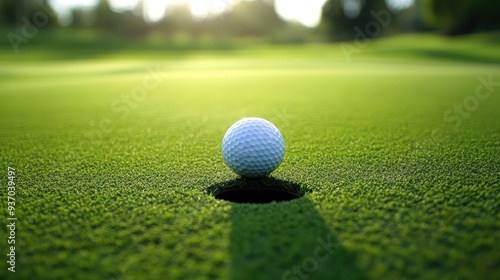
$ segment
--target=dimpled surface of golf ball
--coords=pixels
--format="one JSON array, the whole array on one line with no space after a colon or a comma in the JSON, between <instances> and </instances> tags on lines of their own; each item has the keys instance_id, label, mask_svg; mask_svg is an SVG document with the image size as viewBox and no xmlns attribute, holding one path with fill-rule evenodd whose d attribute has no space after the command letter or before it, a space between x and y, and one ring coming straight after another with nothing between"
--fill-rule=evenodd
<instances>
[{"instance_id":1,"label":"dimpled surface of golf ball","mask_svg":"<svg viewBox=\"0 0 500 280\"><path fill-rule=\"evenodd\" d=\"M264 119L255 117L240 119L230 127L225 134L222 143L222 153L225 161L232 170L243 177L261 177L270 174L279 166L283 159L285 151L284 139L277 127L272 123Z\"/></svg>"}]
</instances>

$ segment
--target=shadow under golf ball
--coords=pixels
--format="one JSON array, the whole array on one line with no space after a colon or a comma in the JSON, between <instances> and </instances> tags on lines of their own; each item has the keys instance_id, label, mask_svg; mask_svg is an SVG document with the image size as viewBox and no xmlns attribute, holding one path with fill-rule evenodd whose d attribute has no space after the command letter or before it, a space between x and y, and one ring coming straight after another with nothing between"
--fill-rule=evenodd
<instances>
[{"instance_id":1,"label":"shadow under golf ball","mask_svg":"<svg viewBox=\"0 0 500 280\"><path fill-rule=\"evenodd\" d=\"M215 198L237 203L255 203L259 204L266 203L288 201L302 197L303 193L303 188L298 184L287 181L277 179L270 177L265 177L256 179L246 178L241 178L216 184L209 187L207 191L215 197Z\"/></svg>"}]
</instances>

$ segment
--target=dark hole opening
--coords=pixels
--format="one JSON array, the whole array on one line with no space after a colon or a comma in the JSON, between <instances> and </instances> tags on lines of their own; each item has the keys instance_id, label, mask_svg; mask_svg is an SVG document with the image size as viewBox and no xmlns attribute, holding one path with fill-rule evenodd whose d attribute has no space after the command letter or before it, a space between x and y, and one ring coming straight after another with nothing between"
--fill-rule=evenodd
<instances>
[{"instance_id":1,"label":"dark hole opening","mask_svg":"<svg viewBox=\"0 0 500 280\"><path fill-rule=\"evenodd\" d=\"M238 203L270 203L274 201L276 202L287 201L299 198L301 197L299 195L288 191L279 189L263 188L257 189L234 189L222 191L213 194L216 198Z\"/></svg>"},{"instance_id":2,"label":"dark hole opening","mask_svg":"<svg viewBox=\"0 0 500 280\"><path fill-rule=\"evenodd\" d=\"M302 195L305 189L296 183L277 179L270 177L265 177L261 178L241 178L234 180L223 182L213 185L208 188L208 192L216 197L216 198L237 203L266 203L288 201L302 197Z\"/></svg>"}]
</instances>

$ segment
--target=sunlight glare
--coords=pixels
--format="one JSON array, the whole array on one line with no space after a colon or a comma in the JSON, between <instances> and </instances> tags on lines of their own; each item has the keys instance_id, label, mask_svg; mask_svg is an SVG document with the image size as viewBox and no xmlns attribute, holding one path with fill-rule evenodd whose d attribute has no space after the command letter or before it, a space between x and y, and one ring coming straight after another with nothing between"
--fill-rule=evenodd
<instances>
[{"instance_id":1,"label":"sunlight glare","mask_svg":"<svg viewBox=\"0 0 500 280\"><path fill-rule=\"evenodd\" d=\"M185 0L189 6L192 16L197 19L202 19L207 17L214 16L221 14L226 11L230 10L235 4L236 0Z\"/></svg>"},{"instance_id":2,"label":"sunlight glare","mask_svg":"<svg viewBox=\"0 0 500 280\"><path fill-rule=\"evenodd\" d=\"M157 22L163 19L164 17L167 6L167 0L144 0L145 7L144 14L146 21L151 22Z\"/></svg>"},{"instance_id":3,"label":"sunlight glare","mask_svg":"<svg viewBox=\"0 0 500 280\"><path fill-rule=\"evenodd\" d=\"M110 5L114 11L119 12L128 11L126 10L131 10L137 6L140 0L108 0Z\"/></svg>"},{"instance_id":4,"label":"sunlight glare","mask_svg":"<svg viewBox=\"0 0 500 280\"><path fill-rule=\"evenodd\" d=\"M289 21L293 21L298 22L308 27L314 27L320 24L322 7L327 0L300 0L296 1L284 0L275 0L275 9L278 15L283 19Z\"/></svg>"},{"instance_id":5,"label":"sunlight glare","mask_svg":"<svg viewBox=\"0 0 500 280\"><path fill-rule=\"evenodd\" d=\"M207 17L210 9L210 5L209 4L210 0L187 0L192 15L196 18L203 18Z\"/></svg>"}]
</instances>

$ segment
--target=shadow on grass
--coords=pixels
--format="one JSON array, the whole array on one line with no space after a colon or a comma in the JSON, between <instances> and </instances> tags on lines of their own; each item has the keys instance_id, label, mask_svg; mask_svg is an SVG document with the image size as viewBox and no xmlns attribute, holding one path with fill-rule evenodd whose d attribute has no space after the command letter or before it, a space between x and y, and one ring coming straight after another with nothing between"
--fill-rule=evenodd
<instances>
[{"instance_id":1,"label":"shadow on grass","mask_svg":"<svg viewBox=\"0 0 500 280\"><path fill-rule=\"evenodd\" d=\"M464 51L459 51L439 49L415 49L410 49L395 50L385 51L381 51L377 52L378 55L383 56L405 55L418 58L422 58L435 60L460 62L467 63L479 63L496 64L500 64L500 57L494 56L484 56Z\"/></svg>"},{"instance_id":2,"label":"shadow on grass","mask_svg":"<svg viewBox=\"0 0 500 280\"><path fill-rule=\"evenodd\" d=\"M458 52L459 51L451 51L435 49L423 49L419 50L413 50L414 55L433 59L440 60L438 59L445 60L472 63L481 63L500 64L500 57L486 57L473 54L462 51Z\"/></svg>"},{"instance_id":3,"label":"shadow on grass","mask_svg":"<svg viewBox=\"0 0 500 280\"><path fill-rule=\"evenodd\" d=\"M313 203L305 196L290 201L261 204L249 203L233 203L230 214L231 228L230 243L231 265L231 279L288 279L292 280L307 279L360 279L365 278L356 265L356 257L344 249L335 235L329 228L317 211ZM213 194L219 191L232 189L257 188L261 189L274 188L288 191L303 195L308 190L298 184L269 177L254 180L244 179L233 180L210 186L208 191Z\"/></svg>"}]
</instances>

